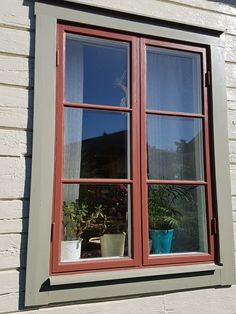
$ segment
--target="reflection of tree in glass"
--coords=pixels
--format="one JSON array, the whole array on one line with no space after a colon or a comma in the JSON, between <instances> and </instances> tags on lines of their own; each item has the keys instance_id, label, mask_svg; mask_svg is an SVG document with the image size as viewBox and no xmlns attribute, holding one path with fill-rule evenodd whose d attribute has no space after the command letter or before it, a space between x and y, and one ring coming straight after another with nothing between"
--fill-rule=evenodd
<instances>
[{"instance_id":1,"label":"reflection of tree in glass","mask_svg":"<svg viewBox=\"0 0 236 314\"><path fill-rule=\"evenodd\" d=\"M197 251L201 250L199 243L200 237L204 235L199 234L199 225L202 223L199 219L199 213L205 210L201 207L202 203L198 200L198 196L199 192L198 187L194 186L191 191L191 202L186 202L182 208L182 218L181 227L179 231L179 235L177 235L176 242L178 245L177 251L187 252L188 251Z\"/></svg>"},{"instance_id":2,"label":"reflection of tree in glass","mask_svg":"<svg viewBox=\"0 0 236 314\"><path fill-rule=\"evenodd\" d=\"M115 86L119 87L120 88L121 88L125 95L121 100L120 102L120 106L127 106L127 102L128 96L127 98L128 94L127 96L128 91L127 86L127 72L126 70L122 73L121 77L116 79L115 82Z\"/></svg>"},{"instance_id":3,"label":"reflection of tree in glass","mask_svg":"<svg viewBox=\"0 0 236 314\"><path fill-rule=\"evenodd\" d=\"M204 187L198 186L188 186L189 200L184 202L180 200L175 203L176 209L180 211L182 215L181 220L179 227L176 231L172 249L173 252L193 252L202 251L201 243L202 243L201 239L204 235L199 231L202 227L203 222L201 218L200 219L201 215L205 215L205 206L202 202L201 197L205 194L202 194Z\"/></svg>"},{"instance_id":4,"label":"reflection of tree in glass","mask_svg":"<svg viewBox=\"0 0 236 314\"><path fill-rule=\"evenodd\" d=\"M176 148L175 158L176 162L177 169L177 173L181 174L180 178L191 178L195 161L195 151L194 147L192 147L191 143L193 142L191 141L187 143L185 139L180 139L180 141L179 142L175 142ZM178 178L179 177L175 178L178 179Z\"/></svg>"},{"instance_id":5,"label":"reflection of tree in glass","mask_svg":"<svg viewBox=\"0 0 236 314\"><path fill-rule=\"evenodd\" d=\"M201 166L200 162L201 158L201 152L197 151L197 149L200 145L199 144L199 140L200 134L197 134L192 140L188 142L184 139L180 139L178 142L175 142L176 147L175 151L170 151L166 149L161 149L154 146L148 145L148 170L150 179L173 179L177 180L184 179L193 180L201 176ZM197 172L198 169L200 173Z\"/></svg>"}]
</instances>

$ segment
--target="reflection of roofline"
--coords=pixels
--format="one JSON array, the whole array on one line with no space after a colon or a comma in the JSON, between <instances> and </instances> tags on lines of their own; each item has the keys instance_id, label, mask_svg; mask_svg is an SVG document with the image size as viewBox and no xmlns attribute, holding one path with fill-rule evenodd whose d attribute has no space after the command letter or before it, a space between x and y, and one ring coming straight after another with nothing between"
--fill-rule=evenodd
<instances>
[{"instance_id":1,"label":"reflection of roofline","mask_svg":"<svg viewBox=\"0 0 236 314\"><path fill-rule=\"evenodd\" d=\"M86 139L82 139L83 142L91 141L92 140L96 140L100 138L101 138L105 137L103 136L110 137L115 135L116 136L120 134L121 135L123 133L128 132L125 130L117 132L115 132L106 134L105 131L103 135L95 137L91 137Z\"/></svg>"},{"instance_id":2,"label":"reflection of roofline","mask_svg":"<svg viewBox=\"0 0 236 314\"><path fill-rule=\"evenodd\" d=\"M89 142L90 141L98 140L103 138L104 136L108 138L114 136L114 135L117 136L122 135L122 133L128 132L124 130L124 131L115 132L107 134L106 133L103 135L95 137L91 137L86 139L82 139L82 142L85 143ZM70 145L74 145L79 143L77 142L73 142L71 143L65 144L65 146Z\"/></svg>"}]
</instances>

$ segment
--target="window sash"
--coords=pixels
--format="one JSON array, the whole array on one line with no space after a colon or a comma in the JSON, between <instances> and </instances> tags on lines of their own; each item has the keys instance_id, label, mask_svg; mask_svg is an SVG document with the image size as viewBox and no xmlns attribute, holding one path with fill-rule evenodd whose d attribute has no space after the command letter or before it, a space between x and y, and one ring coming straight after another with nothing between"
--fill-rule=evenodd
<instances>
[{"instance_id":1,"label":"window sash","mask_svg":"<svg viewBox=\"0 0 236 314\"><path fill-rule=\"evenodd\" d=\"M150 39L141 38L141 63L141 75L143 83L141 87L141 127L142 131L141 144L141 155L142 197L142 217L143 239L143 265L158 265L175 264L187 262L192 263L198 262L213 261L215 257L214 246L214 236L211 231L211 225L213 217L212 202L211 174L210 169L210 152L209 133L208 100L208 93L205 78L205 73L207 73L206 49L204 48L196 47ZM151 184L159 184L206 185L206 201L208 236L208 253L202 254L178 254L158 256L149 255L149 240L148 201L147 186ZM203 119L203 140L204 144L203 151L204 157L205 179L204 181L190 180L151 180L147 178L147 173L146 124L146 118L148 114L153 114L157 116L165 116L193 118ZM202 95L203 109L202 114L194 113L172 112L146 109L146 98L147 89L146 84L147 80L146 61L146 50L151 47L166 48L181 51L186 51L200 54L201 58Z\"/></svg>"},{"instance_id":2,"label":"window sash","mask_svg":"<svg viewBox=\"0 0 236 314\"><path fill-rule=\"evenodd\" d=\"M66 101L64 97L65 91L65 70L62 62L57 68L57 100L56 113L58 122L56 126L56 143L55 148L56 152L55 157L54 202L53 223L55 227L54 231L55 237L51 247L51 273L71 271L77 271L121 267L140 266L141 262L137 244L141 242L140 235L140 201L138 198L139 177L137 172L139 160L136 158L139 148L138 138L131 136L131 158L133 161L131 164L132 179L92 179L80 178L68 179L63 177L63 149L64 127L63 123L64 119L64 108L78 108L96 110L108 110L112 112L129 112L131 117L131 134L137 134L137 118L138 110L136 106L132 104L137 103L137 84L131 84L131 107L119 107L104 105L77 103L73 103ZM78 263L72 262L64 263L60 262L60 253L61 231L62 213L61 209L62 199L62 190L64 184L127 184L131 185L132 193L132 198L131 203L133 208L132 217L132 242L131 246L132 250L132 257L127 257L106 259L102 259L79 261ZM136 77L137 70L135 62L137 53L137 39L130 36L115 34L103 31L91 30L84 28L80 28L72 26L58 25L58 47L61 60L65 60L64 51L65 37L67 33L72 33L93 36L96 38L103 38L118 42L127 42L130 46L130 58L131 62L130 69L130 74L131 78Z\"/></svg>"}]
</instances>

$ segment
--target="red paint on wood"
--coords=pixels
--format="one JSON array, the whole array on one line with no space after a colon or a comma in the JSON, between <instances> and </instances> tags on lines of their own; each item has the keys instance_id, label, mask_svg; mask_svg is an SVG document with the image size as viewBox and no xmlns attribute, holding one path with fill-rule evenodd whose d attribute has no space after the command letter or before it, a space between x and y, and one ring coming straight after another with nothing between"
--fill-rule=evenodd
<instances>
[{"instance_id":1,"label":"red paint on wood","mask_svg":"<svg viewBox=\"0 0 236 314\"><path fill-rule=\"evenodd\" d=\"M128 269L132 267L153 267L158 266L200 263L214 260L215 255L214 248L214 236L210 232L210 225L213 217L210 160L210 149L208 111L208 90L205 86L205 74L209 69L207 64L205 48L159 40L142 38L95 29L58 24L58 47L60 54L60 60L57 70L56 124L55 161L54 192L52 222L55 224L54 237L51 247L51 274L61 273L59 274L108 270ZM128 257L105 259L88 259L77 262L65 263L60 263L60 251L62 220L62 206L63 184L130 184L132 192L132 213L131 217L132 223L132 256ZM66 179L63 174L64 107L70 107L94 110L106 110L124 112L129 112L131 119L131 179L85 178ZM65 77L65 33L72 33L126 42L130 44L131 107L106 106L102 104L98 105L92 104L72 103L64 100ZM204 186L206 190L208 236L209 253L193 253L162 255L149 255L149 233L148 210L148 184L175 184ZM147 165L146 118L146 114L150 114L202 119L203 123L204 143L205 181L183 180L149 180L147 176L148 171ZM146 48L149 46L192 52L200 54L202 63L202 88L203 110L202 114L153 110L146 109Z\"/></svg>"}]
</instances>

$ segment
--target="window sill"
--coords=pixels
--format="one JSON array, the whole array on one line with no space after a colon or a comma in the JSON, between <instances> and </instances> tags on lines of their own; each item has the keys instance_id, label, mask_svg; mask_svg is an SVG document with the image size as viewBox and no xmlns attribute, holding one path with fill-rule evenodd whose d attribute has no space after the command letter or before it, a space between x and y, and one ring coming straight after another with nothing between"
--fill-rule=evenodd
<instances>
[{"instance_id":1,"label":"window sill","mask_svg":"<svg viewBox=\"0 0 236 314\"><path fill-rule=\"evenodd\" d=\"M223 266L217 265L213 263L209 263L207 264L189 265L181 266L161 267L157 268L151 267L152 268L137 269L117 271L111 271L81 274L65 275L55 275L49 277L50 285L53 286L63 285L70 284L74 284L103 281L112 280L116 280L133 278L150 277L156 276L177 275L191 273L214 272L214 271L223 269Z\"/></svg>"}]
</instances>

